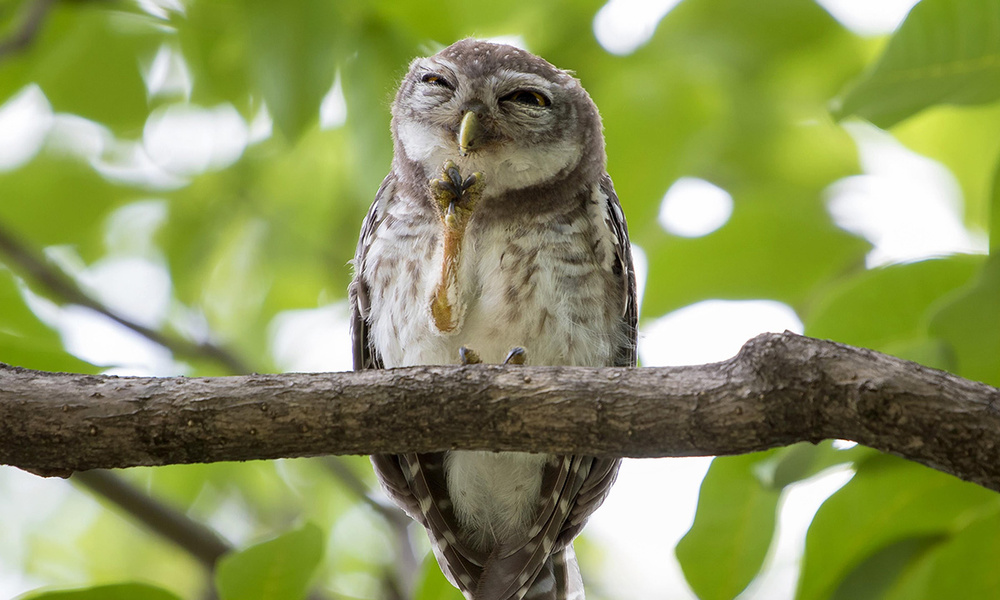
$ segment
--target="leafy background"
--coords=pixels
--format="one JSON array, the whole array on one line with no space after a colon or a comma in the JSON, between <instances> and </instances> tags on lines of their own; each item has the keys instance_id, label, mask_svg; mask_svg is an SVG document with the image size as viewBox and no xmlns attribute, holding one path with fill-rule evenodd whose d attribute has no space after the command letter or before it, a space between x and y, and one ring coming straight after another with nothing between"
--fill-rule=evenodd
<instances>
[{"instance_id":1,"label":"leafy background","mask_svg":"<svg viewBox=\"0 0 1000 600\"><path fill-rule=\"evenodd\" d=\"M643 361L659 365L663 346L691 361L703 339L727 333L706 327L690 339L659 336L671 317L710 300L781 302L804 333L880 350L1000 386L1000 245L989 233L1000 228L1000 5L993 0L922 0L892 35L859 35L813 0L687 0L653 15L626 4L581 1L488 3L207 0L72 1L25 0L0 6L0 361L30 368L87 372L216 375L239 372L345 368L347 353L344 298L358 226L391 158L387 104L409 60L464 36L509 36L581 78L603 113L612 174L644 260ZM457 599L428 556L426 538L379 501L363 457L163 467L45 481L4 466L0 473L0 567L5 593L34 598L374 598ZM1000 496L932 470L847 443L826 443L714 460L702 483L694 522L674 550L687 583L660 592L669 598L992 598L1000 587ZM732 211L724 225L702 236L677 235L660 218L664 193L683 177L700 179L728 192ZM925 241L952 219L971 243L907 255L885 251L894 234L912 229L928 192L947 208ZM606 573L616 554L603 536L584 537L578 544L591 598L632 598L637 589ZM777 542L776 526L806 487L830 481L798 549ZM594 34L595 15L616 11L652 34L632 47L603 48ZM177 519L172 530L195 529L205 536L183 548L144 526L136 508L150 498ZM670 497L691 494L663 480L654 496L630 500L687 527L691 515L672 507ZM885 153L904 158L894 189L870 185L886 173ZM626 547L644 531L642 514L616 534ZM850 210L876 210L889 204L877 226L852 220ZM768 587L780 569L791 572L781 588Z\"/></svg>"}]
</instances>

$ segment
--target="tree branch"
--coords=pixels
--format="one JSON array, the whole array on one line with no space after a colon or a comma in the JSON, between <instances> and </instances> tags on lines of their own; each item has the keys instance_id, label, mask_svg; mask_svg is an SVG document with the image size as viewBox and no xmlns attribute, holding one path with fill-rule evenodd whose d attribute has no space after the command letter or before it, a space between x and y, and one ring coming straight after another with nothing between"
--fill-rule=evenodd
<instances>
[{"instance_id":1,"label":"tree branch","mask_svg":"<svg viewBox=\"0 0 1000 600\"><path fill-rule=\"evenodd\" d=\"M754 337L733 359L719 363L686 367L626 369L565 367L427 366L348 373L264 375L212 378L128 378L46 373L11 367L0 368L0 463L46 471L322 455L462 449L507 450L643 457L736 454L807 441L840 438L898 454L1000 492L1000 390L869 350L784 333Z\"/></svg>"},{"instance_id":2,"label":"tree branch","mask_svg":"<svg viewBox=\"0 0 1000 600\"><path fill-rule=\"evenodd\" d=\"M159 535L172 541L197 559L210 571L221 556L233 548L214 531L214 530L191 519L180 511L142 492L113 474L103 470L92 470L73 474L72 480L120 506L130 506L128 514Z\"/></svg>"}]
</instances>

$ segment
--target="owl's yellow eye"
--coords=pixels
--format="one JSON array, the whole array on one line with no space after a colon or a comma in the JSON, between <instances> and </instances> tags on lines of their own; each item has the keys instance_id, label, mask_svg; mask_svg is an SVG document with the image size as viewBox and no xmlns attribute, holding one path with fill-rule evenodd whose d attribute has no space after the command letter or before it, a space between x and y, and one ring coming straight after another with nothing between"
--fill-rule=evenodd
<instances>
[{"instance_id":1,"label":"owl's yellow eye","mask_svg":"<svg viewBox=\"0 0 1000 600\"><path fill-rule=\"evenodd\" d=\"M501 101L510 101L530 106L545 107L549 106L551 102L547 96L539 92L528 90L518 90L507 95L501 98Z\"/></svg>"},{"instance_id":2,"label":"owl's yellow eye","mask_svg":"<svg viewBox=\"0 0 1000 600\"><path fill-rule=\"evenodd\" d=\"M433 84L450 89L455 89L450 82L440 75L435 73L426 73L421 78L421 82Z\"/></svg>"}]
</instances>

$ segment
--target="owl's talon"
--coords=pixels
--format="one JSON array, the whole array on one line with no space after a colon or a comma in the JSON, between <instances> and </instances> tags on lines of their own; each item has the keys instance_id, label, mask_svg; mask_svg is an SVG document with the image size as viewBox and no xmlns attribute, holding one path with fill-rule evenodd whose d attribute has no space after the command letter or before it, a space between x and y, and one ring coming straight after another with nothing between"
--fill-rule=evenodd
<instances>
[{"instance_id":1,"label":"owl's talon","mask_svg":"<svg viewBox=\"0 0 1000 600\"><path fill-rule=\"evenodd\" d=\"M526 352L524 348L520 347L516 347L511 349L504 360L502 364L507 365L524 365L526 361Z\"/></svg>"},{"instance_id":2,"label":"owl's talon","mask_svg":"<svg viewBox=\"0 0 1000 600\"><path fill-rule=\"evenodd\" d=\"M477 352L463 345L459 350L461 365L465 366L475 364L480 364L483 362Z\"/></svg>"},{"instance_id":3,"label":"owl's talon","mask_svg":"<svg viewBox=\"0 0 1000 600\"><path fill-rule=\"evenodd\" d=\"M475 172L465 179L461 186L461 189L463 193L467 192L479 183L482 178L482 172Z\"/></svg>"},{"instance_id":4,"label":"owl's talon","mask_svg":"<svg viewBox=\"0 0 1000 600\"><path fill-rule=\"evenodd\" d=\"M430 181L431 195L437 206L441 219L447 227L453 229L463 227L467 221L477 202L482 183L482 173L476 172L463 179L460 170L454 162L450 160L444 163L440 176Z\"/></svg>"},{"instance_id":5,"label":"owl's talon","mask_svg":"<svg viewBox=\"0 0 1000 600\"><path fill-rule=\"evenodd\" d=\"M451 182L452 186L455 190L462 190L463 179L457 166L454 162L449 160L445 164L443 170L444 176Z\"/></svg>"}]
</instances>

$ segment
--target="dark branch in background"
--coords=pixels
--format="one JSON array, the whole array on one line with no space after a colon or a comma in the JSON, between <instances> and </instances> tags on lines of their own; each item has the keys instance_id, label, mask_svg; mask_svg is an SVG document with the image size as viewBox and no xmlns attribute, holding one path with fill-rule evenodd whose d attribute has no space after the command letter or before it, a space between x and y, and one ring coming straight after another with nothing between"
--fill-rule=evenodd
<instances>
[{"instance_id":1,"label":"dark branch in background","mask_svg":"<svg viewBox=\"0 0 1000 600\"><path fill-rule=\"evenodd\" d=\"M4 39L0 39L0 58L25 50L31 44L43 25L46 17L51 8L55 5L56 0L36 0L29 2L23 2L24 13L20 27L14 31L10 32Z\"/></svg>"},{"instance_id":2,"label":"dark branch in background","mask_svg":"<svg viewBox=\"0 0 1000 600\"><path fill-rule=\"evenodd\" d=\"M208 343L198 344L159 332L133 322L117 314L82 290L75 280L21 242L0 223L0 252L12 267L16 267L43 287L54 299L87 307L115 321L180 356L212 360L233 374L248 373L252 370L233 354L221 347ZM73 478L94 493L113 503L153 531L175 542L211 568L215 561L205 562L205 552L209 555L220 548L196 543L199 539L220 538L208 527L142 493L125 480L110 472L95 471L75 473ZM330 457L326 463L330 472L361 499L374 507L386 520L395 533L399 552L398 573L387 575L387 582L397 597L408 597L399 595L398 587L412 591L418 567L406 530L408 519L395 507L379 504L370 497L367 486L338 458ZM27 469L37 474L68 476L71 472L64 469L44 471Z\"/></svg>"},{"instance_id":3,"label":"dark branch in background","mask_svg":"<svg viewBox=\"0 0 1000 600\"><path fill-rule=\"evenodd\" d=\"M636 457L738 454L806 441L846 439L909 458L1000 492L1000 390L876 352L787 333L761 335L748 342L736 357L720 363L686 367L628 369L567 367L429 366L347 373L264 375L211 378L128 378L46 373L9 367L0 369L0 462L38 470L134 466L338 454L425 452L453 449L542 452Z\"/></svg>"},{"instance_id":4,"label":"dark branch in background","mask_svg":"<svg viewBox=\"0 0 1000 600\"><path fill-rule=\"evenodd\" d=\"M205 567L212 569L219 558L233 548L213 530L191 519L176 509L140 491L108 471L96 470L76 473L72 480L120 506L125 505L129 506L129 514L158 534L172 541L200 561Z\"/></svg>"},{"instance_id":5,"label":"dark branch in background","mask_svg":"<svg viewBox=\"0 0 1000 600\"><path fill-rule=\"evenodd\" d=\"M4 255L11 265L45 288L54 298L91 309L140 334L153 342L163 346L181 357L197 359L209 359L221 365L228 371L235 374L248 373L252 371L243 361L225 349L208 342L197 343L174 336L170 336L139 324L116 313L83 291L76 281L36 253L20 241L0 224L0 254Z\"/></svg>"}]
</instances>

